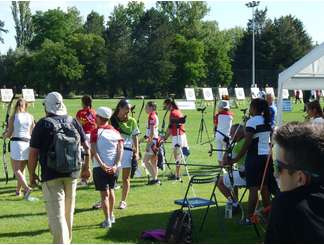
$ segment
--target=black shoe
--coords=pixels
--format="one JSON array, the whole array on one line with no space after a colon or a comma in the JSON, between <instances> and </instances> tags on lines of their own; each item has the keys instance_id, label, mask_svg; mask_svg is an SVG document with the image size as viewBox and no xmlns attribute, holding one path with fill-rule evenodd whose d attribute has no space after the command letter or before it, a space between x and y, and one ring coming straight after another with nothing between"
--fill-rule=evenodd
<instances>
[{"instance_id":1,"label":"black shoe","mask_svg":"<svg viewBox=\"0 0 324 245\"><path fill-rule=\"evenodd\" d=\"M176 176L173 174L172 174L168 176L168 180L176 180Z\"/></svg>"},{"instance_id":2,"label":"black shoe","mask_svg":"<svg viewBox=\"0 0 324 245\"><path fill-rule=\"evenodd\" d=\"M232 211L233 215L239 214L241 211L241 209L239 205L235 206L232 206Z\"/></svg>"}]
</instances>

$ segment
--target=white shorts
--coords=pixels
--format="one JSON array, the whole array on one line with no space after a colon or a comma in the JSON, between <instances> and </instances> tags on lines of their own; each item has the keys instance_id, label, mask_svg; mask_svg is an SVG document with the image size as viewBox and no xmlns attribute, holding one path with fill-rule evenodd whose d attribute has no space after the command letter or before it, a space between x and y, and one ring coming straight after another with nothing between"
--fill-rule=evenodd
<instances>
[{"instance_id":1,"label":"white shorts","mask_svg":"<svg viewBox=\"0 0 324 245\"><path fill-rule=\"evenodd\" d=\"M28 160L29 152L29 142L19 141L11 141L10 144L10 155L13 160L22 161Z\"/></svg>"},{"instance_id":2,"label":"white shorts","mask_svg":"<svg viewBox=\"0 0 324 245\"><path fill-rule=\"evenodd\" d=\"M238 170L234 170L233 173L233 178L234 186L246 186L246 180L240 176L239 172ZM230 189L232 188L231 182L229 176L227 172L223 177L223 181L225 186Z\"/></svg>"},{"instance_id":3,"label":"white shorts","mask_svg":"<svg viewBox=\"0 0 324 245\"><path fill-rule=\"evenodd\" d=\"M176 136L172 136L172 144L174 149L176 146L177 145L181 147L181 148L183 147L187 147L188 149L188 144L186 134L181 134L183 135Z\"/></svg>"},{"instance_id":4,"label":"white shorts","mask_svg":"<svg viewBox=\"0 0 324 245\"><path fill-rule=\"evenodd\" d=\"M121 164L121 168L131 168L131 164L133 156L133 151L125 150L124 148Z\"/></svg>"}]
</instances>

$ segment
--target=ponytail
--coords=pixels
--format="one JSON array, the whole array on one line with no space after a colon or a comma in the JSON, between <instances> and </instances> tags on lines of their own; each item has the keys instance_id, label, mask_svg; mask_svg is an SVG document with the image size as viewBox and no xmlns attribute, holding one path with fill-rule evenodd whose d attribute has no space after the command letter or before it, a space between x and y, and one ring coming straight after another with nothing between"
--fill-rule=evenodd
<instances>
[{"instance_id":1,"label":"ponytail","mask_svg":"<svg viewBox=\"0 0 324 245\"><path fill-rule=\"evenodd\" d=\"M259 98L255 98L257 99L253 99L251 103L251 107L255 109L256 114L262 115L264 118L264 122L266 125L270 125L271 123L271 117L270 113L269 106L266 100Z\"/></svg>"}]
</instances>

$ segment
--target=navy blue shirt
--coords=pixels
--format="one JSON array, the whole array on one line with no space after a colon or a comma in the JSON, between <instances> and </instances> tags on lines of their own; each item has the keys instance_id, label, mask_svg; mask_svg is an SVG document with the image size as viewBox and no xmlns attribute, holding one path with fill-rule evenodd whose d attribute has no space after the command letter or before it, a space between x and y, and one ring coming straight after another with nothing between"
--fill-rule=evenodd
<instances>
[{"instance_id":1,"label":"navy blue shirt","mask_svg":"<svg viewBox=\"0 0 324 245\"><path fill-rule=\"evenodd\" d=\"M53 124L51 123L44 117L37 122L33 130L30 142L30 147L35 148L39 150L39 160L41 167L41 180L42 182L54 179L63 177L67 177L78 178L79 174L79 170L71 173L59 173L47 167L47 153L50 149L53 142L53 134L54 130L53 128ZM80 135L81 143L85 143L85 134L81 126L77 120L73 119L72 123L78 131ZM68 116L60 116L52 115L51 118L61 122L66 122Z\"/></svg>"}]
</instances>

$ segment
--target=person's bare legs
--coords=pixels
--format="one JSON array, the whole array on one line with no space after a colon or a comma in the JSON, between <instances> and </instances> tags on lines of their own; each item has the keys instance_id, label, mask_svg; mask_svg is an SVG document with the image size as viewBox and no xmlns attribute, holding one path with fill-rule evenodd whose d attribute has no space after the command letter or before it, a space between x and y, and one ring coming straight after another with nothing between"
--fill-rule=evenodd
<instances>
[{"instance_id":1,"label":"person's bare legs","mask_svg":"<svg viewBox=\"0 0 324 245\"><path fill-rule=\"evenodd\" d=\"M131 168L123 168L122 171L122 178L123 182L122 193L122 197L121 201L124 201L125 202L127 198L129 192L130 186L130 176Z\"/></svg>"},{"instance_id":2,"label":"person's bare legs","mask_svg":"<svg viewBox=\"0 0 324 245\"><path fill-rule=\"evenodd\" d=\"M109 216L111 220L112 214L113 216L113 212L115 201L115 196L114 189L109 189Z\"/></svg>"},{"instance_id":3,"label":"person's bare legs","mask_svg":"<svg viewBox=\"0 0 324 245\"><path fill-rule=\"evenodd\" d=\"M269 186L263 186L263 188L261 189L261 193L263 205L264 209L265 208L271 205L270 194L268 187Z\"/></svg>"},{"instance_id":4,"label":"person's bare legs","mask_svg":"<svg viewBox=\"0 0 324 245\"><path fill-rule=\"evenodd\" d=\"M143 160L143 164L144 163L146 169L147 169L151 177L155 176L154 175L152 167L150 163L151 155L147 154L146 152Z\"/></svg>"},{"instance_id":5,"label":"person's bare legs","mask_svg":"<svg viewBox=\"0 0 324 245\"><path fill-rule=\"evenodd\" d=\"M175 146L177 147L174 147L174 156L176 163L181 163L181 155L180 150L181 150L179 146ZM176 177L179 178L180 178L180 167L181 167L180 165L176 165Z\"/></svg>"},{"instance_id":6,"label":"person's bare legs","mask_svg":"<svg viewBox=\"0 0 324 245\"><path fill-rule=\"evenodd\" d=\"M110 205L109 205L110 203L109 190L104 190L106 191L100 191L101 199L101 205L105 218L105 220L108 220L109 216Z\"/></svg>"},{"instance_id":7,"label":"person's bare legs","mask_svg":"<svg viewBox=\"0 0 324 245\"><path fill-rule=\"evenodd\" d=\"M23 187L25 192L31 190L31 189L28 185L26 179L24 175L24 170L27 164L27 161L19 161L11 159L13 170L15 175L17 179L17 190L19 186Z\"/></svg>"},{"instance_id":8,"label":"person's bare legs","mask_svg":"<svg viewBox=\"0 0 324 245\"><path fill-rule=\"evenodd\" d=\"M152 155L150 160L150 164L152 171L152 178L155 180L159 179L158 178L158 171L157 162L158 160L156 155Z\"/></svg>"},{"instance_id":9,"label":"person's bare legs","mask_svg":"<svg viewBox=\"0 0 324 245\"><path fill-rule=\"evenodd\" d=\"M225 186L223 179L223 177L220 177L218 184L218 186L217 186L222 194L228 199L229 197L233 198L232 197L230 190Z\"/></svg>"},{"instance_id":10,"label":"person's bare legs","mask_svg":"<svg viewBox=\"0 0 324 245\"><path fill-rule=\"evenodd\" d=\"M260 188L256 187L250 187L249 189L248 206L248 210L247 214L248 216L246 217L251 217L254 213L258 197L258 189Z\"/></svg>"}]
</instances>

